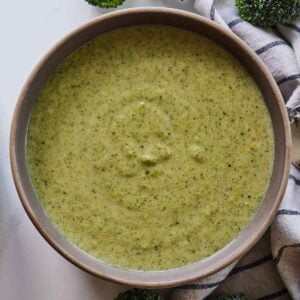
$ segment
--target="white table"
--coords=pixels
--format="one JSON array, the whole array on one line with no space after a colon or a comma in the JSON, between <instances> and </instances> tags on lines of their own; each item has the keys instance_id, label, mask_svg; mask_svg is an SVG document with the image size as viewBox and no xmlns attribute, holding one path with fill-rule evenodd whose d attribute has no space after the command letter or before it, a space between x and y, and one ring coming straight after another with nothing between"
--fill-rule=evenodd
<instances>
[{"instance_id":1,"label":"white table","mask_svg":"<svg viewBox=\"0 0 300 300\"><path fill-rule=\"evenodd\" d=\"M83 0L54 0L48 1L34 0L18 1L0 0L0 159L0 299L7 300L86 300L113 299L118 292L125 289L121 286L103 281L85 273L69 263L52 249L44 240L30 222L21 205L14 186L9 163L9 134L12 115L18 94L26 78L34 65L46 50L67 33L86 21L104 13L111 11L92 7ZM187 0L183 3L175 0L127 0L127 4L122 7L147 6L170 6L193 11L193 0Z\"/></svg>"}]
</instances>

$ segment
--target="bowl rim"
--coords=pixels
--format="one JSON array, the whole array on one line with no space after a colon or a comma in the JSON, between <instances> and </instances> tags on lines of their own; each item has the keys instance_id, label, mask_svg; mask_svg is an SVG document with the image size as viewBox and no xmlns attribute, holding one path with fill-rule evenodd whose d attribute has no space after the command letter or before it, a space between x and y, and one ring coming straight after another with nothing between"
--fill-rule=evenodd
<instances>
[{"instance_id":1,"label":"bowl rim","mask_svg":"<svg viewBox=\"0 0 300 300\"><path fill-rule=\"evenodd\" d=\"M291 139L289 122L286 111L283 99L278 87L273 77L267 68L256 54L241 39L225 28L206 18L193 13L173 8L153 7L139 7L120 10L108 13L95 18L81 25L58 41L40 60L33 69L25 83L18 98L12 120L10 136L10 157L12 173L17 192L24 208L27 214L38 231L53 248L70 262L85 271L103 279L129 286L136 286L148 288L152 288L171 287L186 283L209 276L225 268L234 262L251 249L267 230L281 202L287 183L291 158ZM271 86L273 91L276 96L278 105L282 119L284 135L286 144L286 150L284 160L284 167L281 184L272 209L264 220L262 226L257 230L256 234L251 236L245 245L238 251L228 256L213 267L207 268L199 274L192 274L179 279L166 279L159 281L150 281L144 282L140 280L134 280L123 277L118 277L98 271L77 259L60 245L60 243L53 239L48 233L40 222L35 212L27 198L24 186L22 184L22 177L19 171L18 161L16 152L17 132L17 128L22 105L26 98L26 94L33 80L44 63L67 41L88 28L105 20L132 14L139 14L141 13L158 13L171 14L186 18L192 19L200 23L204 23L225 35L242 48L262 71ZM164 274L171 271L176 271L177 269L172 270L154 271L146 271L128 270L137 274L141 272L152 273L159 272Z\"/></svg>"}]
</instances>

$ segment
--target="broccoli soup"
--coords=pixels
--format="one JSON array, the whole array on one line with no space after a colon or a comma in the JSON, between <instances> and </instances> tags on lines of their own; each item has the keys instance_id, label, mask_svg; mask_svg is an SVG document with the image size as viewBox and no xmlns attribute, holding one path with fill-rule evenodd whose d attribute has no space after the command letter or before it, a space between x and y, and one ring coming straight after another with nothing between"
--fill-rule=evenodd
<instances>
[{"instance_id":1,"label":"broccoli soup","mask_svg":"<svg viewBox=\"0 0 300 300\"><path fill-rule=\"evenodd\" d=\"M182 266L210 256L231 241L249 222L258 208L264 196L272 170L274 146L271 120L261 94L253 79L235 58L211 40L188 31L165 26L144 25L125 28L106 33L90 41L67 57L52 74L41 91L30 120L27 147L27 158L33 185L47 215L68 240L91 255L108 263L130 269L147 270L163 270Z\"/></svg>"}]
</instances>

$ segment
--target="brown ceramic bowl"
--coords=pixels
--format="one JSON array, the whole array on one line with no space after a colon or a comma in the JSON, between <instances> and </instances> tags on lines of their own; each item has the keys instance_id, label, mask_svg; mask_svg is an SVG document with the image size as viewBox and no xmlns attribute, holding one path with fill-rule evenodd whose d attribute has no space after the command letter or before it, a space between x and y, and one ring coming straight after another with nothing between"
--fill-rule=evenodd
<instances>
[{"instance_id":1,"label":"brown ceramic bowl","mask_svg":"<svg viewBox=\"0 0 300 300\"><path fill-rule=\"evenodd\" d=\"M249 250L259 240L270 224L281 201L287 182L289 170L291 146L290 128L283 100L276 84L272 76L257 56L245 43L228 31L211 21L192 13L172 9L160 8L137 8L119 11L101 16L85 24L65 37L48 52L35 68L26 83L18 100L12 123L10 144L11 164L16 187L24 207L31 220L43 237L61 254L71 262L82 269L102 278L127 285L156 288L175 286L210 275L222 269L238 259ZM207 258L198 262L175 269L164 271L137 271L124 269L112 266L89 255L68 242L47 217L38 200L30 180L26 160L26 135L31 112L41 86L47 79L49 75L69 53L89 40L107 31L136 24L155 24L170 25L189 30L205 36L217 42L235 56L245 67L254 78L263 95L271 116L275 135L275 159L273 171L269 187L262 203L256 214L250 223L234 240L218 252Z\"/></svg>"}]
</instances>

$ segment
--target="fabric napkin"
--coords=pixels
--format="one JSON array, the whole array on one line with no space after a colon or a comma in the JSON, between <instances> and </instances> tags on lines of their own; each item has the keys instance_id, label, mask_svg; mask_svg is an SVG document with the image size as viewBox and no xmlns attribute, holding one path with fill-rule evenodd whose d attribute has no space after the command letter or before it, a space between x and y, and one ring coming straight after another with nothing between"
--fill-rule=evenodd
<instances>
[{"instance_id":1,"label":"fabric napkin","mask_svg":"<svg viewBox=\"0 0 300 300\"><path fill-rule=\"evenodd\" d=\"M242 293L249 299L300 299L300 170L295 165L291 165L288 184L284 198L270 229L251 251L245 255L242 259L223 270L204 280L194 282L176 289L172 295L172 300L186 300L202 299L210 294L229 293ZM195 9L202 15L220 24L233 32L242 39L256 52L272 73L284 97L291 122L293 122L296 115L300 115L300 18L287 24L269 28L256 27L245 21L239 16L234 0L195 0Z\"/></svg>"}]
</instances>

